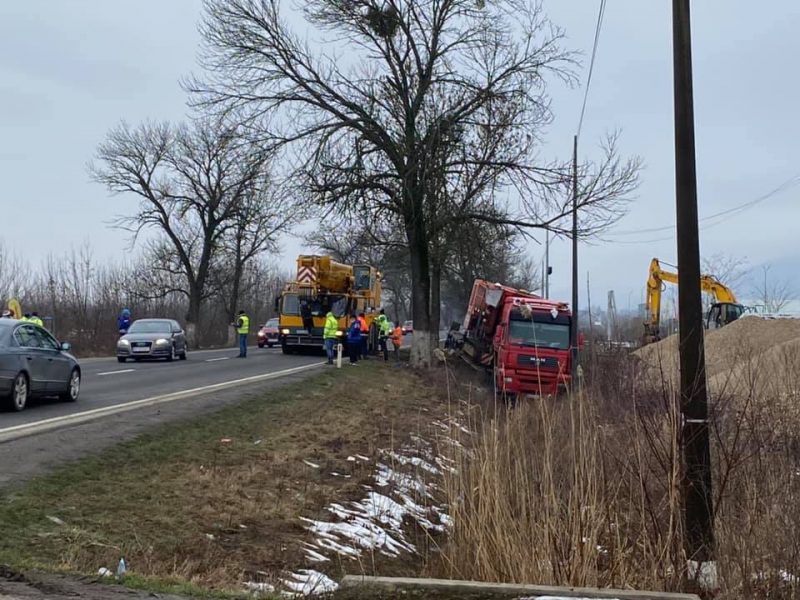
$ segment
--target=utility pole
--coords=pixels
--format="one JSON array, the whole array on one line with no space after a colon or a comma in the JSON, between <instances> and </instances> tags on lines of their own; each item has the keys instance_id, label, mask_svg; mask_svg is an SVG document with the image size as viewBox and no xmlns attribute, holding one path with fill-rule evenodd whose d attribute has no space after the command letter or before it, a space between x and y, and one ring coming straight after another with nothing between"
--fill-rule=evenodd
<instances>
[{"instance_id":1,"label":"utility pole","mask_svg":"<svg viewBox=\"0 0 800 600\"><path fill-rule=\"evenodd\" d=\"M700 591L712 592L717 588L714 555L713 506L702 310L696 178L690 21L690 0L673 0L673 41L676 188L678 266L680 275L679 300L680 388L681 392L682 436L684 467L683 487L685 519L685 549L688 561L690 585L699 587Z\"/></svg>"},{"instance_id":2,"label":"utility pole","mask_svg":"<svg viewBox=\"0 0 800 600\"><path fill-rule=\"evenodd\" d=\"M571 375L574 387L577 381L578 351L578 329L579 325L578 310L578 248L577 205L578 201L577 182L577 149L578 137L576 133L573 142L573 162L572 185L573 204L572 210L572 318L571 339L570 343L571 349Z\"/></svg>"}]
</instances>

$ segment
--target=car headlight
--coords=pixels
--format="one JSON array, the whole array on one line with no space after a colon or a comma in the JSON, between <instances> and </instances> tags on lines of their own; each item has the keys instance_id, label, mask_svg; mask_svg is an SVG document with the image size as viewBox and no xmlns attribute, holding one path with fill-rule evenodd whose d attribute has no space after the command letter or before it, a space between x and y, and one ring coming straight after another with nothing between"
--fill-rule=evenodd
<instances>
[{"instance_id":1,"label":"car headlight","mask_svg":"<svg viewBox=\"0 0 800 600\"><path fill-rule=\"evenodd\" d=\"M281 330L281 332L283 335L287 335L290 334L290 330L287 328L285 328Z\"/></svg>"},{"instance_id":2,"label":"car headlight","mask_svg":"<svg viewBox=\"0 0 800 600\"><path fill-rule=\"evenodd\" d=\"M334 334L338 337L340 337L344 335L344 332L340 331L336 331L336 334Z\"/></svg>"},{"instance_id":3,"label":"car headlight","mask_svg":"<svg viewBox=\"0 0 800 600\"><path fill-rule=\"evenodd\" d=\"M167 339L162 338L158 338L160 339L155 340L155 345L166 345L170 343Z\"/></svg>"},{"instance_id":4,"label":"car headlight","mask_svg":"<svg viewBox=\"0 0 800 600\"><path fill-rule=\"evenodd\" d=\"M118 346L129 346L130 344L130 342L128 340L124 339L120 339L118 342Z\"/></svg>"},{"instance_id":5,"label":"car headlight","mask_svg":"<svg viewBox=\"0 0 800 600\"><path fill-rule=\"evenodd\" d=\"M257 335L259 336L257 337L265 337L266 334L262 331L259 331Z\"/></svg>"}]
</instances>

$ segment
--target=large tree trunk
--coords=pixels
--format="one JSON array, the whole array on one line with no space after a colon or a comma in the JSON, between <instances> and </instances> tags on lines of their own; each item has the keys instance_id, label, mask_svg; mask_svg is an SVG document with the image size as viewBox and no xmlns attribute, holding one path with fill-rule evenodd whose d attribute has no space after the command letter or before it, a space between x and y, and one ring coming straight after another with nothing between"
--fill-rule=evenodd
<instances>
[{"instance_id":1,"label":"large tree trunk","mask_svg":"<svg viewBox=\"0 0 800 600\"><path fill-rule=\"evenodd\" d=\"M196 349L200 347L197 326L200 318L201 306L201 297L199 291L192 289L189 300L189 308L186 319L186 336L190 349Z\"/></svg>"},{"instance_id":2,"label":"large tree trunk","mask_svg":"<svg viewBox=\"0 0 800 600\"><path fill-rule=\"evenodd\" d=\"M412 316L414 323L414 331L411 352L411 366L419 368L429 368L432 363L432 341L436 334L432 333L430 319L430 270L428 242L423 224L417 218L407 225L407 233L410 249L410 258L412 285Z\"/></svg>"},{"instance_id":3,"label":"large tree trunk","mask_svg":"<svg viewBox=\"0 0 800 600\"><path fill-rule=\"evenodd\" d=\"M441 316L441 265L437 258L431 268L430 286L431 304L430 308L431 318L430 324L431 326L431 332L435 335L432 341L433 347L438 347Z\"/></svg>"},{"instance_id":4,"label":"large tree trunk","mask_svg":"<svg viewBox=\"0 0 800 600\"><path fill-rule=\"evenodd\" d=\"M230 297L228 311L229 322L235 322L237 313L242 307L238 306L241 284L244 268L241 262L240 254L237 252ZM238 334L236 328L232 327L228 327L227 346L236 346L238 343ZM247 311L251 319L251 325L255 324L254 316L251 311Z\"/></svg>"}]
</instances>

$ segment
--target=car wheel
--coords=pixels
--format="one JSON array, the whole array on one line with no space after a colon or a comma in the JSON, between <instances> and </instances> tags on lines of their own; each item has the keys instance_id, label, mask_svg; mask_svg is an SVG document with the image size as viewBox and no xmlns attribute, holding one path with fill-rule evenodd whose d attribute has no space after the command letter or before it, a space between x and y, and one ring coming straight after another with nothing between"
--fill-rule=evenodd
<instances>
[{"instance_id":1,"label":"car wheel","mask_svg":"<svg viewBox=\"0 0 800 600\"><path fill-rule=\"evenodd\" d=\"M172 346L171 351L168 357L166 358L167 362L172 362L174 359L176 355L176 349L174 345Z\"/></svg>"},{"instance_id":2,"label":"car wheel","mask_svg":"<svg viewBox=\"0 0 800 600\"><path fill-rule=\"evenodd\" d=\"M259 342L258 344L258 348L264 348L264 344Z\"/></svg>"},{"instance_id":3,"label":"car wheel","mask_svg":"<svg viewBox=\"0 0 800 600\"><path fill-rule=\"evenodd\" d=\"M59 395L59 397L62 401L71 402L77 401L80 392L81 380L81 376L80 371L76 368L74 368L71 373L69 382L69 386L66 392Z\"/></svg>"},{"instance_id":4,"label":"car wheel","mask_svg":"<svg viewBox=\"0 0 800 600\"><path fill-rule=\"evenodd\" d=\"M118 362L121 363L125 363L127 359L126 357L117 357Z\"/></svg>"},{"instance_id":5,"label":"car wheel","mask_svg":"<svg viewBox=\"0 0 800 600\"><path fill-rule=\"evenodd\" d=\"M272 348L274 347L274 344L270 343L266 345L268 346L267 347L271 349Z\"/></svg>"},{"instance_id":6,"label":"car wheel","mask_svg":"<svg viewBox=\"0 0 800 600\"><path fill-rule=\"evenodd\" d=\"M27 376L23 373L19 373L16 377L13 383L11 395L9 399L9 408L14 411L18 412L23 410L27 403L30 393L29 385Z\"/></svg>"},{"instance_id":7,"label":"car wheel","mask_svg":"<svg viewBox=\"0 0 800 600\"><path fill-rule=\"evenodd\" d=\"M180 360L186 360L187 358L187 350L185 346L184 347L182 351L178 356Z\"/></svg>"}]
</instances>

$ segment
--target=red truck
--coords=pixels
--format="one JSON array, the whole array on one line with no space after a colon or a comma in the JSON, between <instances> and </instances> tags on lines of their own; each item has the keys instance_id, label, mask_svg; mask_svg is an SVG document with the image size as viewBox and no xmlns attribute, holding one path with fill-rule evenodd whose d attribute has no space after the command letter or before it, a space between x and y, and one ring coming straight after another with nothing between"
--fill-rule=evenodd
<instances>
[{"instance_id":1,"label":"red truck","mask_svg":"<svg viewBox=\"0 0 800 600\"><path fill-rule=\"evenodd\" d=\"M556 395L567 387L570 381L571 366L570 347L572 316L568 303L548 300L529 292L478 279L474 283L464 323L463 351L476 363L492 370L494 383L498 392L511 398L530 395L537 396Z\"/></svg>"}]
</instances>

